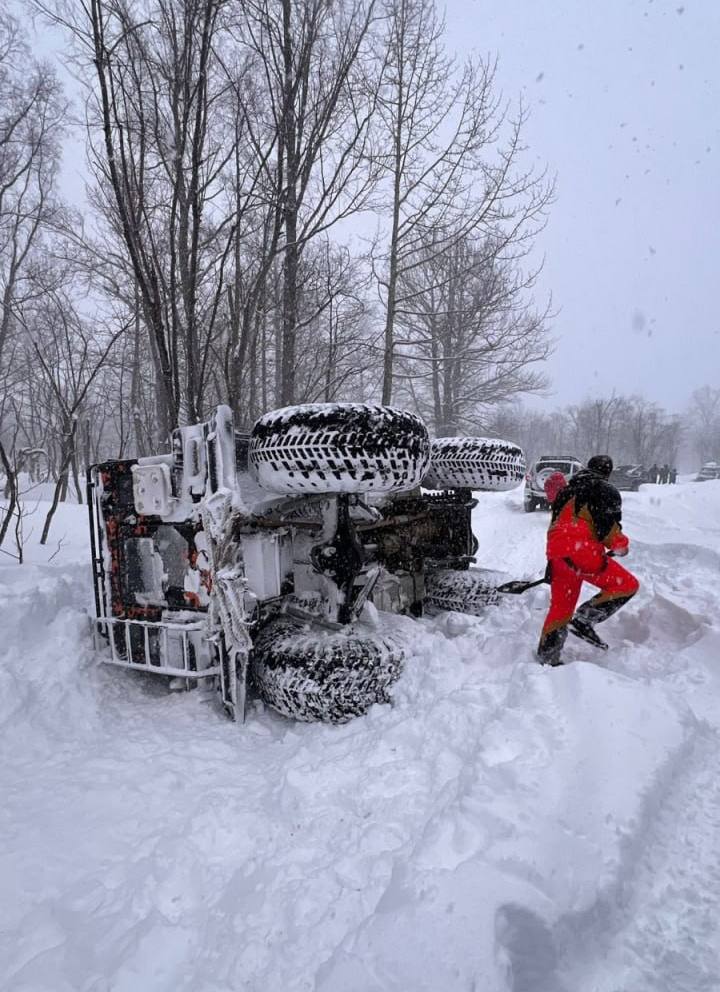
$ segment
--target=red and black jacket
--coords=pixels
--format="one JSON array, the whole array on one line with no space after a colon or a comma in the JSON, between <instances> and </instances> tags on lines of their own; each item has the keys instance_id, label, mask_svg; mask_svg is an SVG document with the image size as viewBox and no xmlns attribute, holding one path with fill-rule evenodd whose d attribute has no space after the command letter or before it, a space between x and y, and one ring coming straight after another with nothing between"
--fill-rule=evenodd
<instances>
[{"instance_id":1,"label":"red and black jacket","mask_svg":"<svg viewBox=\"0 0 720 992\"><path fill-rule=\"evenodd\" d=\"M629 542L622 532L622 500L618 490L598 474L587 469L577 473L557 495L552 505L552 517L547 540L547 558L566 558L582 571L594 572L603 567L607 549L622 553L626 550Z\"/></svg>"}]
</instances>

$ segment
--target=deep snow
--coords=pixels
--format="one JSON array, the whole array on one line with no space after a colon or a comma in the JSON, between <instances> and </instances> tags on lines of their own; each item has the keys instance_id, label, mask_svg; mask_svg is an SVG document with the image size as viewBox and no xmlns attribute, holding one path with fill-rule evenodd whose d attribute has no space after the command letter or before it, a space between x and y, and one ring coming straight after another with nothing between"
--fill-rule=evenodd
<instances>
[{"instance_id":1,"label":"deep snow","mask_svg":"<svg viewBox=\"0 0 720 992\"><path fill-rule=\"evenodd\" d=\"M392 705L340 727L291 724L256 705L244 727L234 726L200 693L168 694L158 680L101 666L93 655L86 616L92 601L83 507L60 507L48 551L30 542L27 565L0 562L0 987L7 992L365 992L655 992L720 990L720 857L716 840L720 817L720 482L648 487L623 499L632 555L626 560L643 582L637 599L602 629L612 648L606 656L575 640L565 652L576 663L554 670L538 667L532 654L548 597L544 587L505 601L479 619L453 614L386 621L405 638L410 658ZM519 492L481 495L475 517L482 565L523 577L540 573L547 515L524 513Z\"/></svg>"}]
</instances>

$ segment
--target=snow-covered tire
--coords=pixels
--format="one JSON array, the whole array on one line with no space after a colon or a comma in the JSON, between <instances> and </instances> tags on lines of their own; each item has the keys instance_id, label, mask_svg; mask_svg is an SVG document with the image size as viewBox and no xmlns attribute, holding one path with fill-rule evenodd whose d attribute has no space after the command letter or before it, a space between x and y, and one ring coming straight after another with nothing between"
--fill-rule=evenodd
<instances>
[{"instance_id":1,"label":"snow-covered tire","mask_svg":"<svg viewBox=\"0 0 720 992\"><path fill-rule=\"evenodd\" d=\"M505 491L514 488L523 481L525 470L525 460L521 448L512 442L478 437L451 437L432 440L430 465L423 482L424 487L432 489L461 489Z\"/></svg>"},{"instance_id":2,"label":"snow-covered tire","mask_svg":"<svg viewBox=\"0 0 720 992\"><path fill-rule=\"evenodd\" d=\"M387 493L412 489L420 484L429 462L430 444L426 428L420 419L412 413L388 407L349 403L303 405L272 411L258 420L253 428L249 452L250 471L259 485L274 492L288 494L302 492L345 493Z\"/></svg>"},{"instance_id":3,"label":"snow-covered tire","mask_svg":"<svg viewBox=\"0 0 720 992\"><path fill-rule=\"evenodd\" d=\"M404 657L402 649L384 637L348 627L332 632L291 619L283 618L270 623L257 635L251 656L252 678L260 697L271 707L286 717L307 722L342 723L364 713L375 703L384 703L390 700L389 690L401 673Z\"/></svg>"},{"instance_id":4,"label":"snow-covered tire","mask_svg":"<svg viewBox=\"0 0 720 992\"><path fill-rule=\"evenodd\" d=\"M534 488L538 491L545 492L545 486L549 478L557 473L558 469L552 466L548 466L548 467L541 469L535 473Z\"/></svg>"},{"instance_id":5,"label":"snow-covered tire","mask_svg":"<svg viewBox=\"0 0 720 992\"><path fill-rule=\"evenodd\" d=\"M438 609L460 612L475 615L481 615L486 607L499 604L501 595L496 588L509 578L501 573L484 570L469 569L465 571L448 569L433 572L426 576L425 593L425 603Z\"/></svg>"}]
</instances>

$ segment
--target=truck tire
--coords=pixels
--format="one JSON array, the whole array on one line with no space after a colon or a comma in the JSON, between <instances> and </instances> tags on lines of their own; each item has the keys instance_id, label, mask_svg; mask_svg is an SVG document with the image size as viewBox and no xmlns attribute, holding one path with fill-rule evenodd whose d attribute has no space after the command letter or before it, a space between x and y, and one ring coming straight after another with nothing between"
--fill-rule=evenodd
<instances>
[{"instance_id":1,"label":"truck tire","mask_svg":"<svg viewBox=\"0 0 720 992\"><path fill-rule=\"evenodd\" d=\"M523 481L525 470L524 456L520 447L513 443L495 439L468 437L437 438L432 441L430 466L422 485L431 489L460 489L502 491L513 489Z\"/></svg>"},{"instance_id":2,"label":"truck tire","mask_svg":"<svg viewBox=\"0 0 720 992\"><path fill-rule=\"evenodd\" d=\"M466 571L462 570L448 569L433 572L426 576L425 603L437 609L460 612L480 616L488 606L497 605L502 597L496 587L509 579L504 574L487 570L470 569Z\"/></svg>"},{"instance_id":3,"label":"truck tire","mask_svg":"<svg viewBox=\"0 0 720 992\"><path fill-rule=\"evenodd\" d=\"M257 636L251 656L252 679L261 698L271 707L288 718L308 722L343 723L366 712L373 704L390 702L389 690L401 673L404 657L402 649L384 637L349 627L334 631L313 627L293 619L283 618L269 623Z\"/></svg>"},{"instance_id":4,"label":"truck tire","mask_svg":"<svg viewBox=\"0 0 720 992\"><path fill-rule=\"evenodd\" d=\"M550 477L554 475L558 470L552 467L547 467L536 471L534 485L536 491L545 492L545 486Z\"/></svg>"},{"instance_id":5,"label":"truck tire","mask_svg":"<svg viewBox=\"0 0 720 992\"><path fill-rule=\"evenodd\" d=\"M429 462L430 444L426 428L420 419L411 413L388 407L349 403L298 405L270 412L258 420L253 428L249 451L250 471L259 485L274 492L286 494L311 492L332 493L386 493L412 489L419 485Z\"/></svg>"}]
</instances>

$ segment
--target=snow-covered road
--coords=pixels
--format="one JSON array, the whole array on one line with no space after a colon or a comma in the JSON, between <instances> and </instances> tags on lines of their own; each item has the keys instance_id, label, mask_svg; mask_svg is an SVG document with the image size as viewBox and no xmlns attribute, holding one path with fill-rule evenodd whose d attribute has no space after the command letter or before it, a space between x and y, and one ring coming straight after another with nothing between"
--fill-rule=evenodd
<instances>
[{"instance_id":1,"label":"snow-covered road","mask_svg":"<svg viewBox=\"0 0 720 992\"><path fill-rule=\"evenodd\" d=\"M720 810L720 482L650 487L625 497L627 531L634 543L628 563L643 582L638 599L603 628L612 649L605 657L578 641L567 646L574 663L553 671L535 665L532 654L548 596L544 587L507 600L481 620L450 614L418 621L390 618L407 643L409 660L394 702L342 727L290 724L257 705L242 729L228 723L200 693L168 695L159 682L99 666L92 653L84 611L92 605L83 508L62 507L55 528L66 539L51 563L33 546L29 565L0 565L0 988L9 992L459 992L702 992L720 989L720 863L716 842ZM475 521L482 565L529 577L542 567L545 514L525 515L517 493L481 495Z\"/></svg>"}]
</instances>

